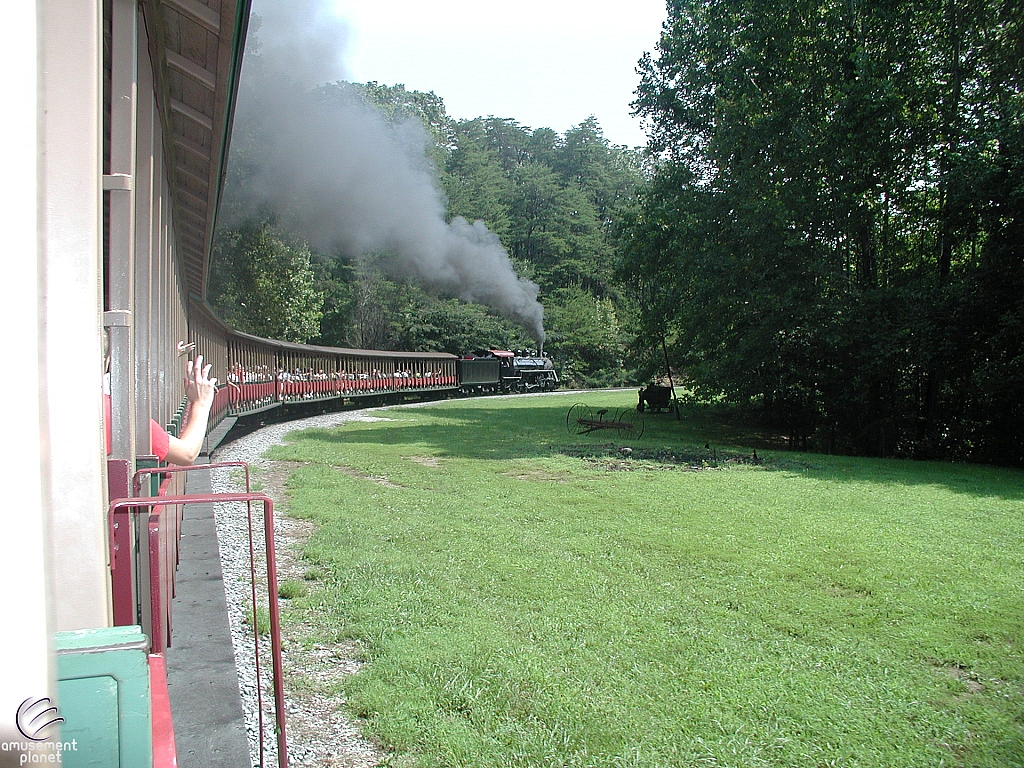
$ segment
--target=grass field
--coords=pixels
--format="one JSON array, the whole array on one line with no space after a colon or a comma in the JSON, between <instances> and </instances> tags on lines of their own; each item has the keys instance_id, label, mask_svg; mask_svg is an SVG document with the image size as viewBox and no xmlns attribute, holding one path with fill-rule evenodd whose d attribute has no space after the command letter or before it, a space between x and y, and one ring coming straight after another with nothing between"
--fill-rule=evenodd
<instances>
[{"instance_id":1,"label":"grass field","mask_svg":"<svg viewBox=\"0 0 1024 768\"><path fill-rule=\"evenodd\" d=\"M343 685L353 708L401 766L908 766L1024 766L1024 472L944 464L838 458L757 448L757 464L743 431L649 415L642 440L622 443L612 432L577 437L566 432L565 413L577 399L597 407L631 406L636 394L625 392L458 401L382 412L388 421L306 431L270 456L306 463L288 479L290 513L319 524L304 554L321 579L288 602L287 619L311 626L305 643L359 640L369 664Z\"/></svg>"}]
</instances>

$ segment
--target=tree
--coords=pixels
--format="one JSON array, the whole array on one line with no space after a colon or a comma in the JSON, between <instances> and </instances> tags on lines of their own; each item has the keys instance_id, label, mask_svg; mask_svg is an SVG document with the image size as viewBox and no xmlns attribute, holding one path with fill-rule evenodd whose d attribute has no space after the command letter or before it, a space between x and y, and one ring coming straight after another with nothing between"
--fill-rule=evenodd
<instances>
[{"instance_id":1,"label":"tree","mask_svg":"<svg viewBox=\"0 0 1024 768\"><path fill-rule=\"evenodd\" d=\"M492 315L481 305L464 303L456 299L441 300L424 296L422 301L410 306L394 319L400 348L415 351L437 351L460 355L476 350L520 348L530 346L531 342L521 329L509 321Z\"/></svg>"},{"instance_id":2,"label":"tree","mask_svg":"<svg viewBox=\"0 0 1024 768\"><path fill-rule=\"evenodd\" d=\"M508 201L510 197L511 181L503 169L496 153L490 146L482 120L473 120L459 123L455 130L454 146L448 159L442 184L448 199L448 214L450 219L460 215L469 221L482 220L488 228L506 242L510 223Z\"/></svg>"},{"instance_id":3,"label":"tree","mask_svg":"<svg viewBox=\"0 0 1024 768\"><path fill-rule=\"evenodd\" d=\"M529 151L528 147L530 136L529 129L525 128L512 119L503 119L490 117L483 120L485 133L504 170L509 173L529 159Z\"/></svg>"},{"instance_id":4,"label":"tree","mask_svg":"<svg viewBox=\"0 0 1024 768\"><path fill-rule=\"evenodd\" d=\"M620 386L628 383L625 362L626 335L617 305L609 298L597 298L579 285L558 289L552 294L547 321L549 339L545 348L557 363L562 379L579 386Z\"/></svg>"},{"instance_id":5,"label":"tree","mask_svg":"<svg viewBox=\"0 0 1024 768\"><path fill-rule=\"evenodd\" d=\"M314 288L314 276L309 248L304 243L288 240L267 221L254 222L250 221L237 229L222 233L212 261L210 291L210 302L225 321L237 329L264 337L304 343L318 335L323 308L323 295Z\"/></svg>"},{"instance_id":6,"label":"tree","mask_svg":"<svg viewBox=\"0 0 1024 768\"><path fill-rule=\"evenodd\" d=\"M651 148L659 158L656 174L624 229L630 252L623 271L651 301L643 316L645 336L667 335L697 389L761 409L767 419L823 446L877 454L981 456L981 444L1004 444L1005 421L983 427L969 411L990 398L976 390L996 383L976 376L978 339L992 341L985 358L1005 360L1017 334L994 330L1018 327L997 299L1019 306L982 278L997 255L1015 297L1024 292L1019 276L1020 250L1001 239L1018 215L1005 188L989 186L1010 160L1020 120L1020 15L1000 0L947 0L940 4L922 2L801 0L781 8L734 0L672 0L658 55L643 58L635 108L652 126ZM983 319L984 331L969 341L963 332ZM990 214L997 205L1005 215L997 221Z\"/></svg>"},{"instance_id":7,"label":"tree","mask_svg":"<svg viewBox=\"0 0 1024 768\"><path fill-rule=\"evenodd\" d=\"M613 223L620 208L631 202L639 177L628 153L623 147L613 147L604 136L595 118L591 115L583 122L567 131L552 165L566 183L574 184L587 194L602 224L607 226Z\"/></svg>"},{"instance_id":8,"label":"tree","mask_svg":"<svg viewBox=\"0 0 1024 768\"><path fill-rule=\"evenodd\" d=\"M411 286L400 284L385 278L369 257L353 263L340 258L326 259L320 280L321 289L327 298L318 344L361 349L395 350L403 348L395 326L395 319L415 304L421 293Z\"/></svg>"},{"instance_id":9,"label":"tree","mask_svg":"<svg viewBox=\"0 0 1024 768\"><path fill-rule=\"evenodd\" d=\"M535 266L538 279L544 287L550 289L581 281L602 292L610 275L610 245L602 236L596 212L584 193L577 187L564 184L555 171L542 163L531 161L519 168L516 174L511 204L512 223L509 237L510 250L516 257L530 262Z\"/></svg>"}]
</instances>

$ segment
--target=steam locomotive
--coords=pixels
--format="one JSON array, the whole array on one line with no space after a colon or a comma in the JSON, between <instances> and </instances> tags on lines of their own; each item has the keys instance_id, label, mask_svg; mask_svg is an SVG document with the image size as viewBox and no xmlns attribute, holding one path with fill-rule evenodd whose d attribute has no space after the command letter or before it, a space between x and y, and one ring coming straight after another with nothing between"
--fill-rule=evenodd
<instances>
[{"instance_id":1,"label":"steam locomotive","mask_svg":"<svg viewBox=\"0 0 1024 768\"><path fill-rule=\"evenodd\" d=\"M541 353L533 354L521 351L516 352L496 350L465 355L455 363L460 385L460 392L467 394L506 392L552 391L558 388L559 381L551 360Z\"/></svg>"}]
</instances>

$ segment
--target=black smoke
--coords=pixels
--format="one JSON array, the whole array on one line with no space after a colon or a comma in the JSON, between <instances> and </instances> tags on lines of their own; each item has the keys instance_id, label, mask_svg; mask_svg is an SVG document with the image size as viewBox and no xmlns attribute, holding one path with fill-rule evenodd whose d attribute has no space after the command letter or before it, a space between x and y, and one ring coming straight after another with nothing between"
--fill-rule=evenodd
<instances>
[{"instance_id":1,"label":"black smoke","mask_svg":"<svg viewBox=\"0 0 1024 768\"><path fill-rule=\"evenodd\" d=\"M284 226L305 236L314 247L353 258L379 254L389 271L415 279L439 291L491 307L520 323L540 344L544 340L543 309L537 300L538 285L517 275L499 239L481 221L445 220L445 206L428 153L429 135L419 123L391 124L348 89L333 89L331 99L316 87L345 79L343 59L348 30L322 0L256 0L250 30L251 44L243 64L234 130L247 132L246 140L233 139L236 148L245 146L244 156L233 150L230 162L243 170L232 174L225 192L228 223L264 210L275 211Z\"/></svg>"}]
</instances>

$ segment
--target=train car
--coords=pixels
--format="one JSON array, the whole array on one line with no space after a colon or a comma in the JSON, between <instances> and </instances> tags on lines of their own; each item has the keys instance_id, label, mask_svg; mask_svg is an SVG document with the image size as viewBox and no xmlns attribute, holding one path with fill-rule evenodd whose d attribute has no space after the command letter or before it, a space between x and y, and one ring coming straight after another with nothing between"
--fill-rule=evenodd
<instances>
[{"instance_id":1,"label":"train car","mask_svg":"<svg viewBox=\"0 0 1024 768\"><path fill-rule=\"evenodd\" d=\"M501 391L501 367L497 358L492 356L486 357L481 357L474 355L467 355L457 360L457 368L460 390L464 394L481 394L496 393Z\"/></svg>"},{"instance_id":2,"label":"train car","mask_svg":"<svg viewBox=\"0 0 1024 768\"><path fill-rule=\"evenodd\" d=\"M214 352L224 360L223 388L225 416L230 419L252 416L271 409L318 403L334 406L391 402L453 394L458 391L458 373L455 356L450 354L351 349L299 344L264 338L232 329L217 318L209 305L193 301L191 313L197 329L205 329L208 340L198 349Z\"/></svg>"},{"instance_id":3,"label":"train car","mask_svg":"<svg viewBox=\"0 0 1024 768\"><path fill-rule=\"evenodd\" d=\"M16 501L0 523L1 612L5 618L0 656L0 764L52 763L58 751L64 765L169 766L176 762L163 652L169 633L166 610L173 587L181 514L182 476L174 474L143 484L136 496L162 498L122 510L126 523L114 517L111 500L133 496L133 475L156 466L149 426L151 418L175 433L184 419L184 362L201 350L223 382L227 373L227 342L194 308L202 304L250 6L246 0L31 0L3 9L12 42L2 49L6 71L16 74L7 90L10 191L4 197L5 235L11 254L4 322L18 340L9 357L9 450L4 453L5 485ZM229 389L223 388L214 407L212 428L229 413Z\"/></svg>"}]
</instances>

